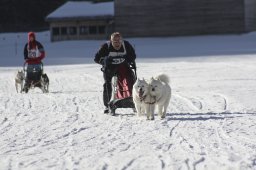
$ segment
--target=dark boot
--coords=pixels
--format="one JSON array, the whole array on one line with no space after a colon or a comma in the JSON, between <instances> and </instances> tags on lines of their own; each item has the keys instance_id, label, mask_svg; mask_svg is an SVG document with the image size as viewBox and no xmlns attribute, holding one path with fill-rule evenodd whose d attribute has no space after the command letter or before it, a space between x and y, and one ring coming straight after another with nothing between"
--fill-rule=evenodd
<instances>
[{"instance_id":1,"label":"dark boot","mask_svg":"<svg viewBox=\"0 0 256 170\"><path fill-rule=\"evenodd\" d=\"M114 109L110 109L110 114L111 116L115 116L115 109L113 108Z\"/></svg>"},{"instance_id":2,"label":"dark boot","mask_svg":"<svg viewBox=\"0 0 256 170\"><path fill-rule=\"evenodd\" d=\"M108 114L109 112L109 108L107 106L104 110L104 114Z\"/></svg>"}]
</instances>

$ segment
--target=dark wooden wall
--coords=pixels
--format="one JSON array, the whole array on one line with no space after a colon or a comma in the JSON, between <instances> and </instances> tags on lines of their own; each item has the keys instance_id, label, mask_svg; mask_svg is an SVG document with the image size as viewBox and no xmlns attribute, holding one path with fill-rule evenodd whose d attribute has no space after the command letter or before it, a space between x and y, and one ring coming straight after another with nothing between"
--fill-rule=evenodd
<instances>
[{"instance_id":1,"label":"dark wooden wall","mask_svg":"<svg viewBox=\"0 0 256 170\"><path fill-rule=\"evenodd\" d=\"M165 36L188 35L213 34L232 33L240 33L245 31L245 13L244 0L115 0L115 27L116 31L120 31L125 37L148 36Z\"/></svg>"},{"instance_id":2,"label":"dark wooden wall","mask_svg":"<svg viewBox=\"0 0 256 170\"><path fill-rule=\"evenodd\" d=\"M245 17L246 27L246 31L255 31L256 29L256 0L245 0Z\"/></svg>"},{"instance_id":3,"label":"dark wooden wall","mask_svg":"<svg viewBox=\"0 0 256 170\"><path fill-rule=\"evenodd\" d=\"M49 29L48 23L46 22L45 21L45 17L54 10L64 3L65 3L66 0L0 0L0 32L17 32L40 31Z\"/></svg>"}]
</instances>

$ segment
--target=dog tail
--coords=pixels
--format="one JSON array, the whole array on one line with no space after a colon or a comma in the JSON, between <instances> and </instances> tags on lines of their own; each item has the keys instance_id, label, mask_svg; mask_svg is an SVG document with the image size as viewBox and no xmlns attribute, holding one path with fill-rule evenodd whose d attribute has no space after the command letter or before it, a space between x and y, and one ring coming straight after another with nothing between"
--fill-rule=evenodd
<instances>
[{"instance_id":1,"label":"dog tail","mask_svg":"<svg viewBox=\"0 0 256 170\"><path fill-rule=\"evenodd\" d=\"M170 80L169 81L169 76L165 74L161 74L157 76L156 79L158 79L163 82L167 84L169 84Z\"/></svg>"}]
</instances>

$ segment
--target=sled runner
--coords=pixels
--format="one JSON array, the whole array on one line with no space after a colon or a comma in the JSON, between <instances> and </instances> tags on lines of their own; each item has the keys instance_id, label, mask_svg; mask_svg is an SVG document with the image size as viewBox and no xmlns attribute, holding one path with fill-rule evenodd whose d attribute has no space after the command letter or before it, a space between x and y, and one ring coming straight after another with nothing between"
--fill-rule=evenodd
<instances>
[{"instance_id":1,"label":"sled runner","mask_svg":"<svg viewBox=\"0 0 256 170\"><path fill-rule=\"evenodd\" d=\"M135 108L132 97L132 88L137 78L136 69L136 65L135 61L131 62L129 62L125 61L125 56L120 56L116 57L107 57L104 62L104 66L103 66L102 70L105 74L109 71L109 67L114 67L118 69L114 70L112 80L111 82L112 86L112 90L110 102L108 104L110 112L111 115L115 115L115 110L118 108L131 108L135 110Z\"/></svg>"},{"instance_id":2,"label":"sled runner","mask_svg":"<svg viewBox=\"0 0 256 170\"><path fill-rule=\"evenodd\" d=\"M25 85L23 89L23 90L26 94L30 88L31 89L37 87L41 89L43 93L48 93L49 91L49 79L47 75L43 73L43 65L42 61L40 64L35 64L29 65L25 62L23 66L23 70L25 74Z\"/></svg>"}]
</instances>

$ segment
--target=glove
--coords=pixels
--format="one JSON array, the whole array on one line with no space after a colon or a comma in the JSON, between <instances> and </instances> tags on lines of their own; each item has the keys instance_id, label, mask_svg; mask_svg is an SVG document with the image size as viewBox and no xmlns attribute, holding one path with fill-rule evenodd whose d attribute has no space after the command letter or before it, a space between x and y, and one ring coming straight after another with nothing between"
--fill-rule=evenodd
<instances>
[{"instance_id":1,"label":"glove","mask_svg":"<svg viewBox=\"0 0 256 170\"><path fill-rule=\"evenodd\" d=\"M106 56L104 59L104 61L110 61L114 58L111 56Z\"/></svg>"},{"instance_id":2,"label":"glove","mask_svg":"<svg viewBox=\"0 0 256 170\"><path fill-rule=\"evenodd\" d=\"M111 56L106 56L103 60L104 65L108 65L112 63L113 59L113 57Z\"/></svg>"},{"instance_id":3,"label":"glove","mask_svg":"<svg viewBox=\"0 0 256 170\"><path fill-rule=\"evenodd\" d=\"M108 56L103 56L105 57L101 57L98 59L95 58L94 61L99 64L104 65L107 61L109 58Z\"/></svg>"}]
</instances>

